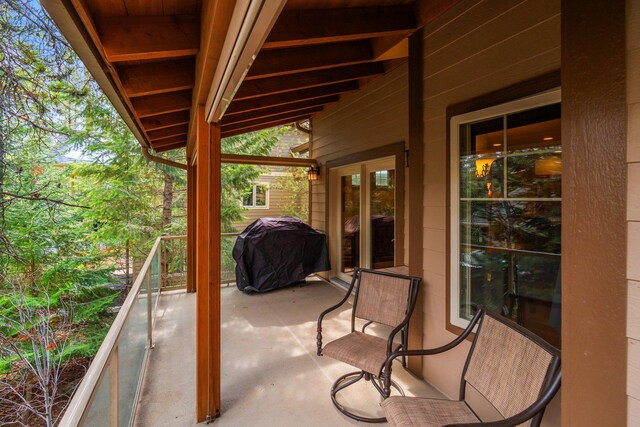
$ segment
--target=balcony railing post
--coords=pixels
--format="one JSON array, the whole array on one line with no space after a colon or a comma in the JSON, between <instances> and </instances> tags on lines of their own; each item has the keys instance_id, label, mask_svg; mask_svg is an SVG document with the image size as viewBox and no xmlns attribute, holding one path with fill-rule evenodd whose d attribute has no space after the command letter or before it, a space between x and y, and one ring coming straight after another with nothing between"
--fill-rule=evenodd
<instances>
[{"instance_id":1,"label":"balcony railing post","mask_svg":"<svg viewBox=\"0 0 640 427\"><path fill-rule=\"evenodd\" d=\"M161 240L160 244L158 248L157 271L157 279L158 291L160 291L162 284L162 279L164 271L163 271L166 266L166 262L163 263L164 257L164 240Z\"/></svg>"},{"instance_id":2,"label":"balcony railing post","mask_svg":"<svg viewBox=\"0 0 640 427\"><path fill-rule=\"evenodd\" d=\"M153 276L152 267L146 271L147 279L147 308L148 314L147 318L148 322L148 348L153 348L153 306L152 302L153 282Z\"/></svg>"},{"instance_id":3,"label":"balcony railing post","mask_svg":"<svg viewBox=\"0 0 640 427\"><path fill-rule=\"evenodd\" d=\"M160 247L159 266L158 273L159 271L158 290L164 289L167 284L168 278L169 268L168 264L171 241L163 239L162 238Z\"/></svg>"}]
</instances>

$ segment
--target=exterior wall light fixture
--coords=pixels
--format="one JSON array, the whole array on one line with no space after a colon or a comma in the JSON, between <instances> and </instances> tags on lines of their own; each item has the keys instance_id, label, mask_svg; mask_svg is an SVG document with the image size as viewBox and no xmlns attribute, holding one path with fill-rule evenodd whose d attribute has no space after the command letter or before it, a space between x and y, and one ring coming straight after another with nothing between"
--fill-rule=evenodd
<instances>
[{"instance_id":1,"label":"exterior wall light fixture","mask_svg":"<svg viewBox=\"0 0 640 427\"><path fill-rule=\"evenodd\" d=\"M317 181L320 175L320 168L319 166L313 167L312 165L307 172L308 181Z\"/></svg>"}]
</instances>

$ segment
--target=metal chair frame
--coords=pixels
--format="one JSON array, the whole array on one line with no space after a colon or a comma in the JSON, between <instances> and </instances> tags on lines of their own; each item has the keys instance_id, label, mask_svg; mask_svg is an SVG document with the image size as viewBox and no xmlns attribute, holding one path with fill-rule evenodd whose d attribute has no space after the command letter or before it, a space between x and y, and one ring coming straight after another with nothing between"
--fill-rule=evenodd
<instances>
[{"instance_id":1,"label":"metal chair frame","mask_svg":"<svg viewBox=\"0 0 640 427\"><path fill-rule=\"evenodd\" d=\"M386 358L384 371L390 376L392 361L397 357L420 356L433 355L443 353L455 347L465 340L472 333L474 328L478 326L462 372L459 393L459 401L465 401L466 382L465 378L476 344L479 335L482 329L482 322L485 316L489 316L507 326L515 330L546 350L551 354L551 360L543 386L536 401L519 413L505 419L496 421L475 423L451 424L444 427L511 427L519 425L531 419L531 427L539 427L547 405L554 397L561 385L560 350L554 347L527 329L505 317L492 312L483 307L478 307L476 313L465 330L459 336L449 343L438 348L417 350L404 350L395 352ZM390 389L391 385L385 376L383 390L386 394Z\"/></svg>"},{"instance_id":2,"label":"metal chair frame","mask_svg":"<svg viewBox=\"0 0 640 427\"><path fill-rule=\"evenodd\" d=\"M317 326L317 355L322 357L322 321L327 314L339 308L349 299L355 287L354 299L351 317L351 333L355 332L356 311L359 297L361 274L363 272L403 279L410 281L407 299L407 310L404 318L390 333L387 339L387 353L388 357L401 349L406 350L408 341L409 321L416 304L420 284L422 279L418 277L398 274L377 270L356 268L349 287L343 299L338 303L328 308L319 315ZM381 365L379 374L377 376L363 370L350 373L342 376L335 381L331 390L331 397L334 404L339 411L350 418L364 422L379 423L387 421L385 417L373 418L365 417L352 413L337 401L336 394L340 391L363 379L372 383L383 399L389 397L392 386L403 396L403 390L391 378L390 361L385 371L385 364ZM399 332L402 341L394 350L394 339ZM376 322L369 320L361 327L364 334L367 327ZM406 369L406 358L402 356L402 364Z\"/></svg>"}]
</instances>

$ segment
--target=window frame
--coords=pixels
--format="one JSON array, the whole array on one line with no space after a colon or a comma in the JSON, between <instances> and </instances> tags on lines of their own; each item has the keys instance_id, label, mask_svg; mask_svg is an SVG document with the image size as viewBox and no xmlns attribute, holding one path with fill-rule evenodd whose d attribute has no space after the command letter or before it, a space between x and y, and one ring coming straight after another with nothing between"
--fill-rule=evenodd
<instances>
[{"instance_id":1,"label":"window frame","mask_svg":"<svg viewBox=\"0 0 640 427\"><path fill-rule=\"evenodd\" d=\"M252 185L252 192L253 198L252 196L253 204L251 205L245 205L242 196L240 202L242 207L246 209L269 209L270 199L270 190L269 183L265 182L258 182ZM266 188L265 199L265 206L256 206L256 195L258 186L262 186Z\"/></svg>"},{"instance_id":2,"label":"window frame","mask_svg":"<svg viewBox=\"0 0 640 427\"><path fill-rule=\"evenodd\" d=\"M469 321L460 316L460 179L460 149L459 130L461 125L468 123L475 122L561 102L561 89L555 89L549 91L503 103L485 108L451 116L449 120L449 183L450 211L449 218L450 230L449 287L449 302L447 323L455 327L464 328L468 327Z\"/></svg>"}]
</instances>

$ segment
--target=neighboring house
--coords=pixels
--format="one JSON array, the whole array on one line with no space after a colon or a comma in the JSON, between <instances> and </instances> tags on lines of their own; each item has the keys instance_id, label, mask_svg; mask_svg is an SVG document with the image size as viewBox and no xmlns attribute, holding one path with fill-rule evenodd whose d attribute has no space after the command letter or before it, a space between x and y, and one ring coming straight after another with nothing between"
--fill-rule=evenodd
<instances>
[{"instance_id":1,"label":"neighboring house","mask_svg":"<svg viewBox=\"0 0 640 427\"><path fill-rule=\"evenodd\" d=\"M249 191L243 195L241 202L246 211L242 214L245 219L235 223L235 227L239 232L258 218L290 215L292 199L289 189L282 189L282 180L292 176L291 168L278 166L264 167L265 172L261 174ZM308 144L308 135L290 126L270 152L269 157L306 157L308 152L304 150L305 144ZM308 203L308 193L301 189L304 197L300 197L295 200L295 210L300 212L304 203ZM305 180L299 184L308 189L308 181ZM300 220L307 222L309 217L304 217Z\"/></svg>"}]
</instances>

